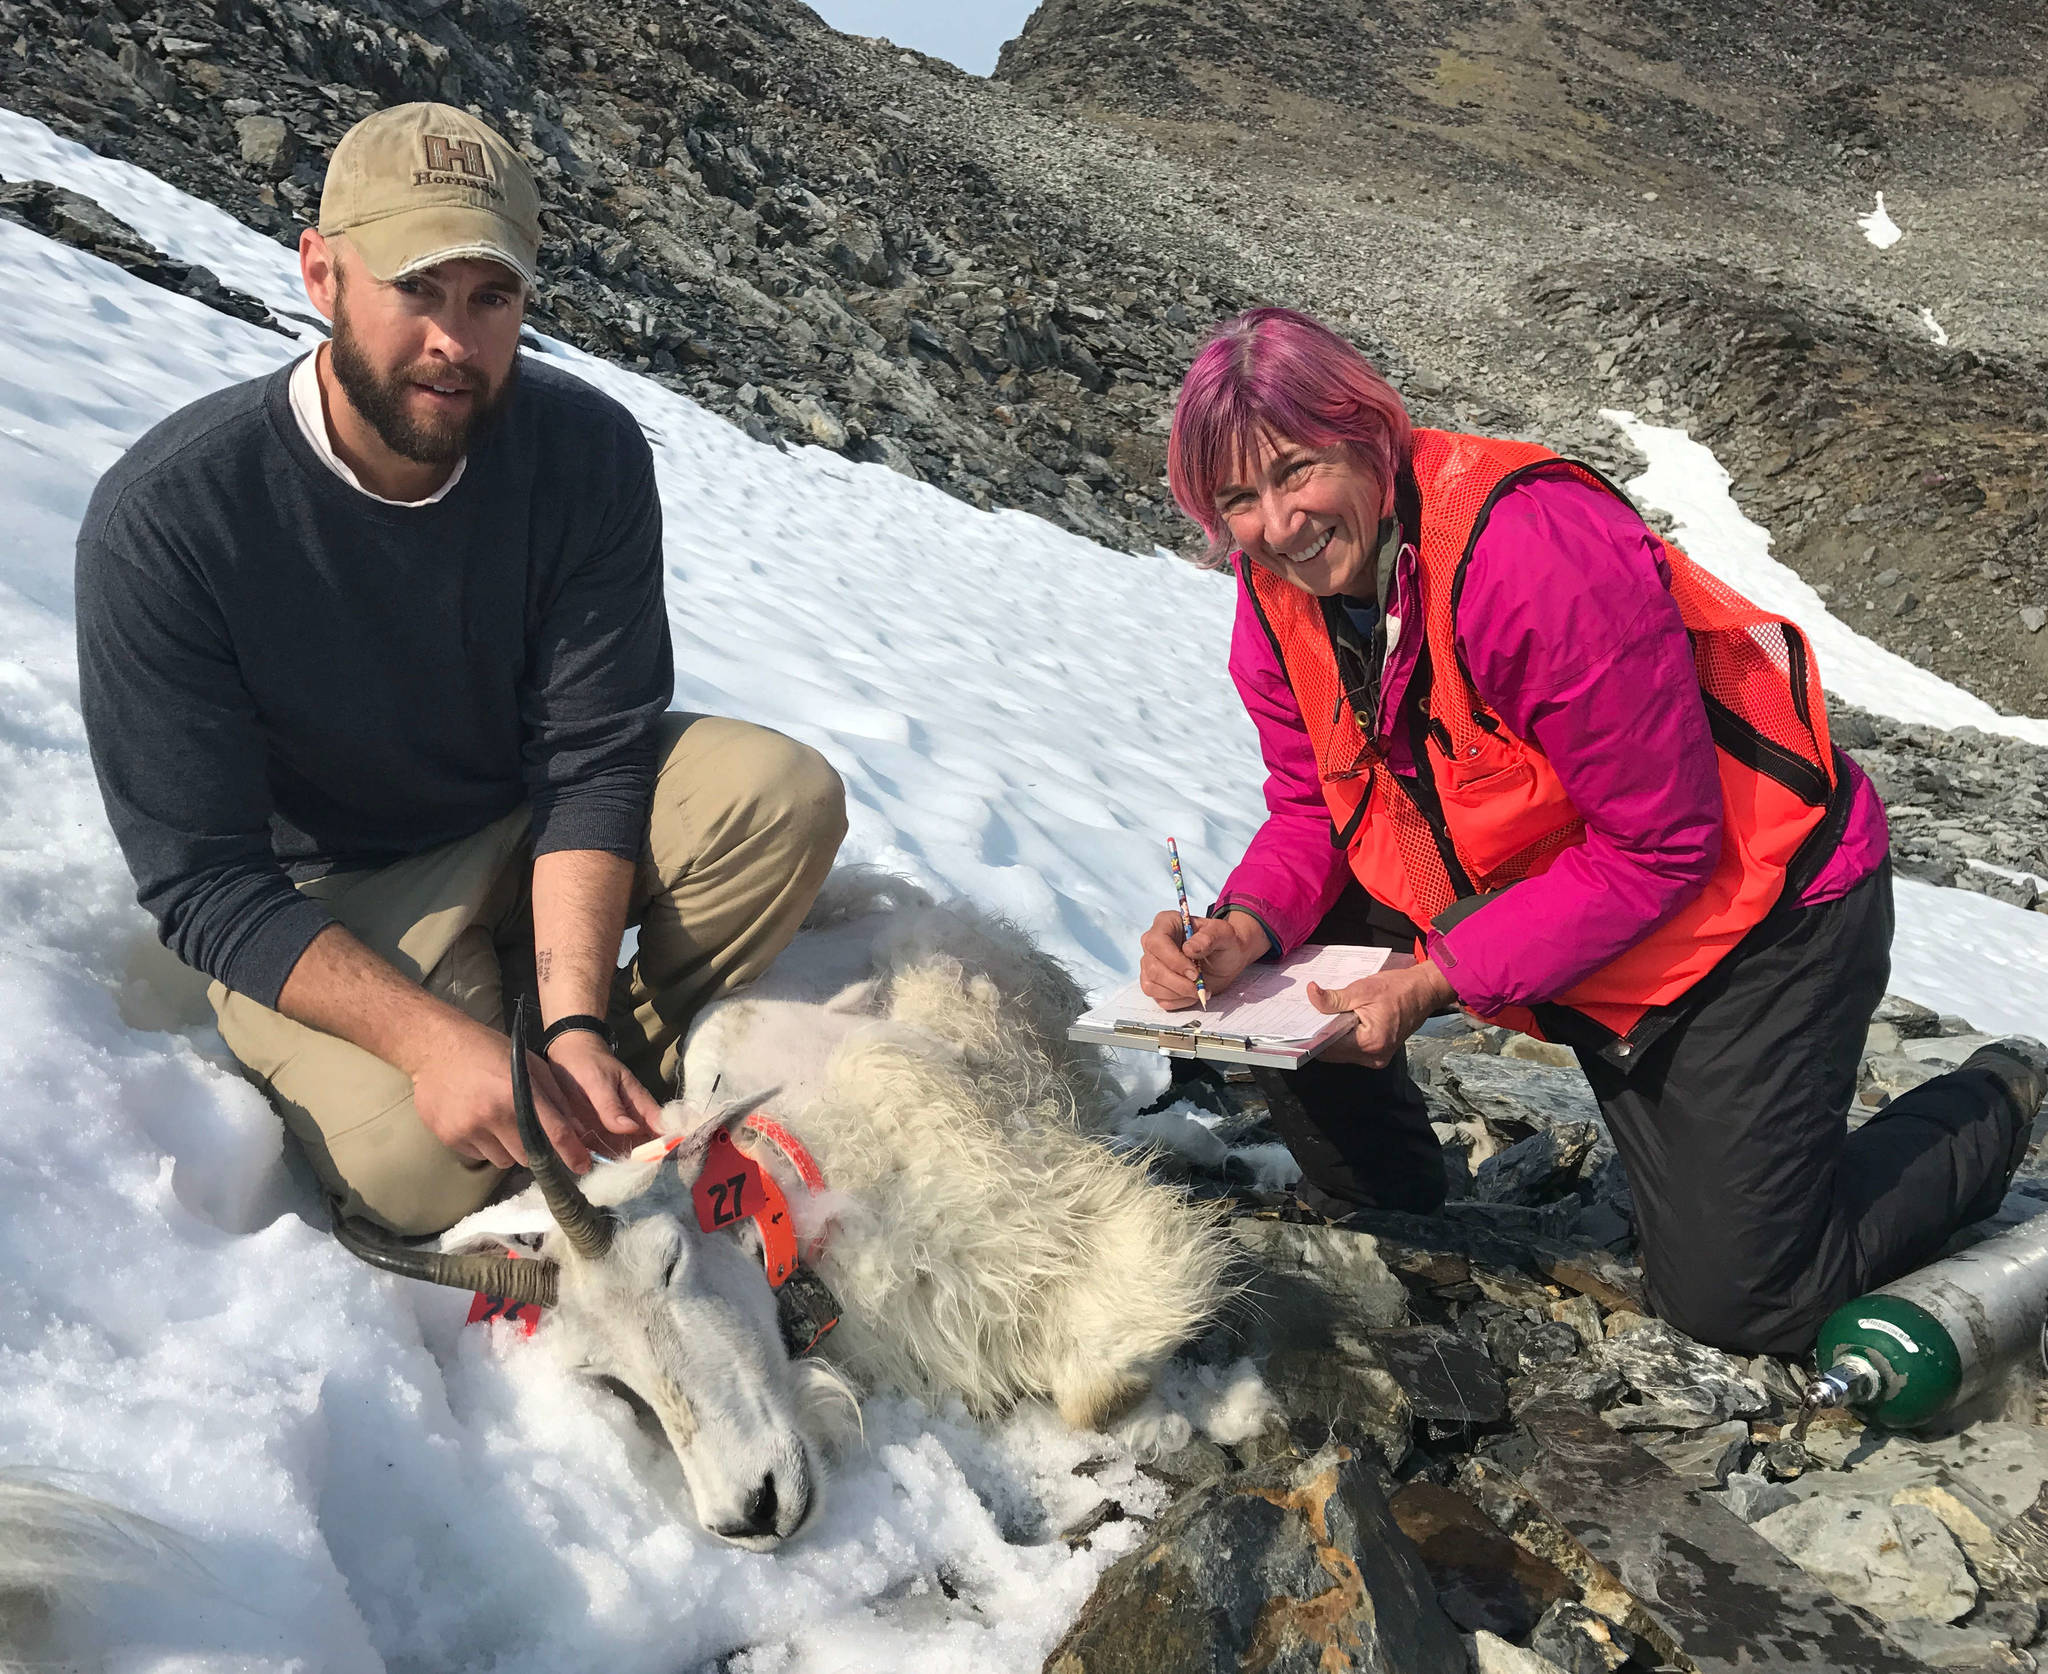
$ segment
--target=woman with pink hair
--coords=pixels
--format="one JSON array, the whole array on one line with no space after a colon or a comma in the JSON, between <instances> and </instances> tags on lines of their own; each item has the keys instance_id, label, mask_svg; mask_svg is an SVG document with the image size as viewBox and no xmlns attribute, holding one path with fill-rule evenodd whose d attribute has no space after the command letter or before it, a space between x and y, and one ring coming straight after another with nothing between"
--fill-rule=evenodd
<instances>
[{"instance_id":1,"label":"woman with pink hair","mask_svg":"<svg viewBox=\"0 0 2048 1674\"><path fill-rule=\"evenodd\" d=\"M1190 941L1166 912L1143 937L1140 982L1165 1006L1193 1005L1197 968L1216 994L1252 964L1316 939L1414 947L1417 963L1315 998L1355 1022L1340 1046L1275 1087L1274 1116L1305 1170L1304 1198L1333 1215L1366 1205L1430 1211L1444 1196L1443 1164L1402 1045L1425 1018L1449 1005L1574 1049L1629 1173L1648 1295L1660 1313L1691 1335L1738 1351L1801 1355L1831 1308L1927 1259L1955 1227L1996 1209L2048 1082L2038 1043L2005 1042L1897 1100L1852 1135L1846 1125L1867 1024L1887 980L1892 917L1886 819L1867 778L1830 743L1818 669L1797 625L1756 608L1647 527L1622 492L1593 470L1529 444L1414 428L1397 393L1352 346L1306 315L1265 307L1228 321L1200 352L1182 386L1169 445L1172 491L1235 572L1239 607L1228 666L1262 740L1268 817Z\"/></svg>"}]
</instances>

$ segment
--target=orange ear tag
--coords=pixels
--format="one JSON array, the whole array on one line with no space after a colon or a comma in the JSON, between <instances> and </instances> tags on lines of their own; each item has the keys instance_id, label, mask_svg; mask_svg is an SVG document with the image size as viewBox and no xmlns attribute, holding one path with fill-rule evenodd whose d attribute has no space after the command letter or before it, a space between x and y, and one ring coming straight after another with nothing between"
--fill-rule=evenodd
<instances>
[{"instance_id":1,"label":"orange ear tag","mask_svg":"<svg viewBox=\"0 0 2048 1674\"><path fill-rule=\"evenodd\" d=\"M730 1228L747 1218L755 1220L762 1239L764 1264L771 1287L779 1288L797 1267L797 1249L793 1224L786 1198L774 1179L733 1142L730 1132L722 1127L714 1132L707 1147L704 1165L691 1191L701 1229L708 1234Z\"/></svg>"}]
</instances>

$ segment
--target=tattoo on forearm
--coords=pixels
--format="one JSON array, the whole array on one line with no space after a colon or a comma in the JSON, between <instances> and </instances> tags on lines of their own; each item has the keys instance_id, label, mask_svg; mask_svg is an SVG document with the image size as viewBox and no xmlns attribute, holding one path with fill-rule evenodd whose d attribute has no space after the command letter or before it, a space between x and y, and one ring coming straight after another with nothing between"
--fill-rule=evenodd
<instances>
[{"instance_id":1,"label":"tattoo on forearm","mask_svg":"<svg viewBox=\"0 0 2048 1674\"><path fill-rule=\"evenodd\" d=\"M539 949L536 955L536 966L538 981L547 982L551 976L554 957L551 949Z\"/></svg>"}]
</instances>

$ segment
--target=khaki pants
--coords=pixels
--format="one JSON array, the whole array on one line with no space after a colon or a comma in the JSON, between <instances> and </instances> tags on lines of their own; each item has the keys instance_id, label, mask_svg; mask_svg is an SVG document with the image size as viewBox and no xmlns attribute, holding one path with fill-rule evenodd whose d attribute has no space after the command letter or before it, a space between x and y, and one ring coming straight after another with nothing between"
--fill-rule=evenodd
<instances>
[{"instance_id":1,"label":"khaki pants","mask_svg":"<svg viewBox=\"0 0 2048 1674\"><path fill-rule=\"evenodd\" d=\"M732 719L672 714L662 722L660 768L628 916L640 929L637 957L614 980L608 1011L622 1059L658 1098L669 1096L687 1023L705 1003L759 976L794 935L828 873L846 829L843 786L821 754L772 731ZM414 1108L410 1080L396 1068L340 1038L306 1027L216 983L208 989L225 1042L274 1105L343 1209L406 1235L441 1231L490 1200L503 1171L448 1151L425 1127ZM304 884L351 932L423 987L492 1027L504 1028L511 996L534 994L529 814L521 808L474 835L373 871L337 875Z\"/></svg>"}]
</instances>

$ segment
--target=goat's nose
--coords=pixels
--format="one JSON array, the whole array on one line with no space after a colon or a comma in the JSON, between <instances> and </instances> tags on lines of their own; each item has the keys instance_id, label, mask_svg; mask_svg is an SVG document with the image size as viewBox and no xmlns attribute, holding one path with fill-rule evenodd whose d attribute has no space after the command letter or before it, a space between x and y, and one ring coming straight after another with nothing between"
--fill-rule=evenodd
<instances>
[{"instance_id":1,"label":"goat's nose","mask_svg":"<svg viewBox=\"0 0 2048 1674\"><path fill-rule=\"evenodd\" d=\"M718 1526L714 1532L724 1538L733 1539L755 1538L775 1535L779 1505L778 1492L772 1471L749 1494L742 1517L734 1522Z\"/></svg>"}]
</instances>

